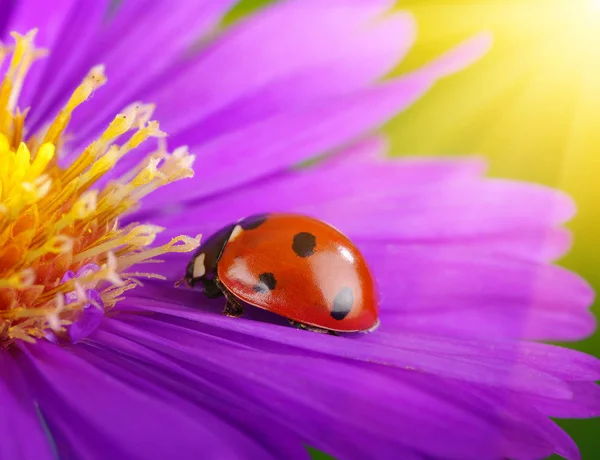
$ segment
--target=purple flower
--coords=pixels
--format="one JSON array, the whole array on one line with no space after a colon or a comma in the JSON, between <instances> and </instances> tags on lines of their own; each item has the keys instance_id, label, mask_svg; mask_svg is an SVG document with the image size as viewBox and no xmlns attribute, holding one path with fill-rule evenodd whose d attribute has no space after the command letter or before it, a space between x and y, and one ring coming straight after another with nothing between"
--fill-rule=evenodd
<instances>
[{"instance_id":1,"label":"purple flower","mask_svg":"<svg viewBox=\"0 0 600 460\"><path fill-rule=\"evenodd\" d=\"M108 2L41 2L33 0L7 3L0 12L3 35L17 30L12 54L0 92L0 394L1 458L307 458L306 444L341 458L542 458L552 453L578 459L577 446L548 417L587 417L600 415L600 362L585 354L535 342L539 340L576 340L593 332L595 322L588 309L594 295L582 279L550 263L569 248L569 235L561 225L574 214L570 200L553 189L483 177L484 164L476 159L386 159L384 141L364 135L423 94L437 79L469 64L489 46L487 36L475 38L425 67L398 79L376 83L410 47L414 34L411 19L403 14L384 15L388 1L289 1L266 10L216 35L216 26L232 1L128 1L109 13ZM316 216L340 228L355 241L371 265L381 292L381 327L373 333L335 337L292 329L282 319L253 309L237 320L219 315L223 301L207 301L198 291L174 287L198 241L185 235L206 234L254 212L292 211ZM298 163L332 151L337 153L306 168L294 168ZM40 27L34 43L52 49L46 58L34 45L33 27ZM190 147L167 150L163 130L170 133L168 145Z\"/></svg>"}]
</instances>

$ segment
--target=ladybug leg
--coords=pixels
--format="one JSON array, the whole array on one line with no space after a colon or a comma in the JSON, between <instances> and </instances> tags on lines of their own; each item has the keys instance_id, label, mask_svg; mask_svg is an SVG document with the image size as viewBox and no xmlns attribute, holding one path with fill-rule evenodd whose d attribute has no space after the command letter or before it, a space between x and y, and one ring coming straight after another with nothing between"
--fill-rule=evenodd
<instances>
[{"instance_id":1,"label":"ladybug leg","mask_svg":"<svg viewBox=\"0 0 600 460\"><path fill-rule=\"evenodd\" d=\"M216 276L212 281L212 283L216 289L219 293L218 296L224 295L226 299L226 304L222 312L223 315L236 318L242 315L244 311L243 307L237 298L231 293L222 285ZM206 284L205 289L206 291Z\"/></svg>"},{"instance_id":2,"label":"ladybug leg","mask_svg":"<svg viewBox=\"0 0 600 460\"><path fill-rule=\"evenodd\" d=\"M227 299L226 304L222 313L223 315L236 318L242 315L244 311L243 307L240 303L233 295L226 291L223 291L223 293Z\"/></svg>"},{"instance_id":3,"label":"ladybug leg","mask_svg":"<svg viewBox=\"0 0 600 460\"><path fill-rule=\"evenodd\" d=\"M294 327L298 329L305 330L318 333L327 334L335 336L340 336L337 332L330 330L309 325L292 320L288 320L290 324Z\"/></svg>"},{"instance_id":4,"label":"ladybug leg","mask_svg":"<svg viewBox=\"0 0 600 460\"><path fill-rule=\"evenodd\" d=\"M213 280L203 279L203 288L204 286L203 292L205 296L211 299L222 297L224 295L223 291L219 285Z\"/></svg>"}]
</instances>

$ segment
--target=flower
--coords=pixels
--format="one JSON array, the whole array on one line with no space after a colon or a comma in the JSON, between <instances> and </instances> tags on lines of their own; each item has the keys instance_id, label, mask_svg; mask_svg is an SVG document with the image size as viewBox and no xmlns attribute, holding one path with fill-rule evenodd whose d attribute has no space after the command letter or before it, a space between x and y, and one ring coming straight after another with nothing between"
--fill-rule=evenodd
<instances>
[{"instance_id":1,"label":"flower","mask_svg":"<svg viewBox=\"0 0 600 460\"><path fill-rule=\"evenodd\" d=\"M555 452L575 459L577 446L547 418L597 415L599 362L583 354L533 342L537 339L577 339L593 331L593 320L587 310L592 294L582 279L549 263L568 247L568 235L560 226L572 215L572 204L559 193L532 185L484 179L480 161L427 159L387 160L377 138L356 139L419 97L438 78L466 66L487 48L487 37L473 39L428 66L400 79L374 84L409 47L413 34L409 17L401 14L378 19L389 3L340 0L326 8L314 0L292 1L270 8L193 48L199 36L207 38L230 5L227 1L179 2L127 2L105 17L107 3L67 1L60 5L29 1L4 7L5 28L15 30L15 47L2 49L11 60L0 93L2 181L1 299L0 422L5 434L0 449L3 458L305 458L305 443L342 458L388 457L537 458ZM282 210L310 213L338 226L355 240L371 264L382 291L381 329L366 335L335 337L291 329L277 319L253 310L238 320L221 316L219 302L205 300L197 291L174 287L198 241L185 235L205 234L248 213ZM339 153L302 170L291 166L338 148ZM53 51L29 70L39 55L30 29L37 26L39 43ZM169 145L188 145L198 160L192 177L193 156L182 146L169 153L161 130L170 132Z\"/></svg>"}]
</instances>

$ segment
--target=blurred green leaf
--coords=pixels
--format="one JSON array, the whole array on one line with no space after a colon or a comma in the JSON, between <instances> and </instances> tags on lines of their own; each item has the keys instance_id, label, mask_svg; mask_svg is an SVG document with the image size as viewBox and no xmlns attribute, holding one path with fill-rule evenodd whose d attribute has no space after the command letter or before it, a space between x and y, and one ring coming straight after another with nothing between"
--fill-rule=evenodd
<instances>
[{"instance_id":1,"label":"blurred green leaf","mask_svg":"<svg viewBox=\"0 0 600 460\"><path fill-rule=\"evenodd\" d=\"M228 13L223 20L223 24L228 25L236 21L249 14L257 9L267 5L276 1L277 0L242 0L235 5Z\"/></svg>"},{"instance_id":2,"label":"blurred green leaf","mask_svg":"<svg viewBox=\"0 0 600 460\"><path fill-rule=\"evenodd\" d=\"M308 447L308 450L312 459L315 460L336 460L332 457L324 453L312 448Z\"/></svg>"}]
</instances>

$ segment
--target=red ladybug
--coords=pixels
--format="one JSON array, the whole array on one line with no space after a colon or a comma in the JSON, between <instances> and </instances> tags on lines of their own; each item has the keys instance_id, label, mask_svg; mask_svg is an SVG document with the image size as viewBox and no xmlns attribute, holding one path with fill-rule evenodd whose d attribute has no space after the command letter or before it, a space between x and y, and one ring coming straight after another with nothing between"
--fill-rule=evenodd
<instances>
[{"instance_id":1,"label":"red ladybug","mask_svg":"<svg viewBox=\"0 0 600 460\"><path fill-rule=\"evenodd\" d=\"M223 314L236 317L243 313L241 301L286 317L295 327L322 332L335 331L348 332L373 330L378 324L378 302L372 275L363 257L349 239L337 230L321 221L307 216L277 213L251 216L218 231L199 247L188 264L184 281L191 287L201 282L205 296L212 298L223 296L228 300Z\"/></svg>"}]
</instances>

